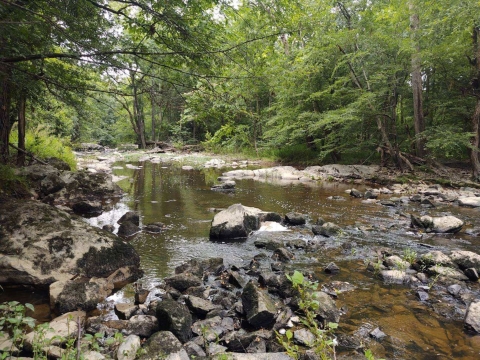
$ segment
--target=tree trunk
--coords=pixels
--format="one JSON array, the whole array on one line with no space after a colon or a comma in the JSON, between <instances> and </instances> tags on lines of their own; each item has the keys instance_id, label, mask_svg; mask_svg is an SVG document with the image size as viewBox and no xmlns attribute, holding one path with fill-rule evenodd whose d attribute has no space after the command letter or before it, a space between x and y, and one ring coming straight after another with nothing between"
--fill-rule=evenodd
<instances>
[{"instance_id":1,"label":"tree trunk","mask_svg":"<svg viewBox=\"0 0 480 360\"><path fill-rule=\"evenodd\" d=\"M6 164L8 162L9 152L9 136L11 127L10 124L10 76L8 69L2 66L0 69L0 163Z\"/></svg>"},{"instance_id":2,"label":"tree trunk","mask_svg":"<svg viewBox=\"0 0 480 360\"><path fill-rule=\"evenodd\" d=\"M26 118L25 114L26 104L26 96L25 92L21 92L19 99L18 108L18 147L21 151L17 151L17 166L25 166L25 138Z\"/></svg>"},{"instance_id":3,"label":"tree trunk","mask_svg":"<svg viewBox=\"0 0 480 360\"><path fill-rule=\"evenodd\" d=\"M415 136L416 136L415 143L416 155L423 158L425 155L425 141L422 134L425 130L425 122L423 110L423 84L421 70L421 62L420 47L417 39L417 35L419 27L419 17L412 0L409 4L409 8L411 13L410 21L410 25L412 33L411 35L413 43L414 49L411 60L411 75L413 99L414 120Z\"/></svg>"},{"instance_id":4,"label":"tree trunk","mask_svg":"<svg viewBox=\"0 0 480 360\"><path fill-rule=\"evenodd\" d=\"M480 163L479 156L480 134L479 135L480 127L480 94L474 93L477 91L474 87L473 92L476 96L477 99L474 113L471 120L472 131L473 135L471 139L471 144L470 157L474 179L479 181L480 177ZM475 60L471 63L475 65L475 78L472 80L476 80L480 79L480 45L479 41L480 33L480 27L474 27L472 36L473 40Z\"/></svg>"},{"instance_id":5,"label":"tree trunk","mask_svg":"<svg viewBox=\"0 0 480 360\"><path fill-rule=\"evenodd\" d=\"M145 131L141 106L135 77L135 72L132 71L130 75L131 77L131 81L133 92L133 115L135 120L136 130L139 146L142 149L146 149Z\"/></svg>"},{"instance_id":6,"label":"tree trunk","mask_svg":"<svg viewBox=\"0 0 480 360\"><path fill-rule=\"evenodd\" d=\"M155 142L155 101L153 88L152 87L151 96L151 140Z\"/></svg>"}]
</instances>

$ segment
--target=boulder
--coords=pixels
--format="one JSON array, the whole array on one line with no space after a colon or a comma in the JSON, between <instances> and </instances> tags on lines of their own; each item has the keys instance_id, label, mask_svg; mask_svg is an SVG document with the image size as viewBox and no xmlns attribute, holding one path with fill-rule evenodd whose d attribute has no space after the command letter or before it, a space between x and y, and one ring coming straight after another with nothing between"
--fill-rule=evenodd
<instances>
[{"instance_id":1,"label":"boulder","mask_svg":"<svg viewBox=\"0 0 480 360\"><path fill-rule=\"evenodd\" d=\"M468 307L465 318L464 323L466 330L476 333L480 333L480 299L475 299L477 300L472 301Z\"/></svg>"},{"instance_id":2,"label":"boulder","mask_svg":"<svg viewBox=\"0 0 480 360\"><path fill-rule=\"evenodd\" d=\"M115 312L119 318L119 319L126 320L130 319L138 309L138 306L134 304L130 303L116 303L114 307L115 308Z\"/></svg>"},{"instance_id":3,"label":"boulder","mask_svg":"<svg viewBox=\"0 0 480 360\"><path fill-rule=\"evenodd\" d=\"M198 336L202 336L206 342L213 342L220 338L227 332L234 329L231 325L230 329L223 324L225 319L223 319L219 316L214 316L216 317L209 318L205 320L201 320L196 322L192 325L192 332Z\"/></svg>"},{"instance_id":4,"label":"boulder","mask_svg":"<svg viewBox=\"0 0 480 360\"><path fill-rule=\"evenodd\" d=\"M316 312L317 318L323 322L331 322L338 323L340 319L340 311L336 306L335 302L329 295L322 291L317 291L312 294L312 296L317 302L318 300L319 305L315 312Z\"/></svg>"},{"instance_id":5,"label":"boulder","mask_svg":"<svg viewBox=\"0 0 480 360\"><path fill-rule=\"evenodd\" d=\"M183 292L191 287L198 286L202 284L202 280L198 277L194 275L191 275L187 273L180 273L182 274L177 274L170 277L164 279L165 283L168 285L181 292Z\"/></svg>"},{"instance_id":6,"label":"boulder","mask_svg":"<svg viewBox=\"0 0 480 360\"><path fill-rule=\"evenodd\" d=\"M247 207L240 204L235 204L216 214L212 222L210 233L210 238L219 240L224 239L246 238L252 231L260 229L260 215L266 213L259 209L251 207Z\"/></svg>"},{"instance_id":7,"label":"boulder","mask_svg":"<svg viewBox=\"0 0 480 360\"><path fill-rule=\"evenodd\" d=\"M136 335L129 335L120 345L117 351L117 360L133 360L136 358L137 352L141 347L141 344L140 337Z\"/></svg>"},{"instance_id":8,"label":"boulder","mask_svg":"<svg viewBox=\"0 0 480 360\"><path fill-rule=\"evenodd\" d=\"M363 198L364 195L358 190L353 188L349 191L350 196L357 198Z\"/></svg>"},{"instance_id":9,"label":"boulder","mask_svg":"<svg viewBox=\"0 0 480 360\"><path fill-rule=\"evenodd\" d=\"M428 269L428 273L432 275L438 275L446 277L453 279L464 281L468 280L468 277L462 272L456 269L448 267L444 267L439 265L436 265L429 268Z\"/></svg>"},{"instance_id":10,"label":"boulder","mask_svg":"<svg viewBox=\"0 0 480 360\"><path fill-rule=\"evenodd\" d=\"M339 226L335 224L330 222L327 222L322 225L321 226L317 225L312 226L312 232L316 235L321 235L327 237L329 237L334 236L338 234L342 231L340 227Z\"/></svg>"},{"instance_id":11,"label":"boulder","mask_svg":"<svg viewBox=\"0 0 480 360\"><path fill-rule=\"evenodd\" d=\"M480 255L470 251L458 250L452 252L450 256L453 262L455 263L462 269L474 268L478 272L480 272Z\"/></svg>"},{"instance_id":12,"label":"boulder","mask_svg":"<svg viewBox=\"0 0 480 360\"><path fill-rule=\"evenodd\" d=\"M301 328L303 329L296 330L294 333L294 341L299 344L305 346L312 347L316 339L316 336L308 330Z\"/></svg>"},{"instance_id":13,"label":"boulder","mask_svg":"<svg viewBox=\"0 0 480 360\"><path fill-rule=\"evenodd\" d=\"M236 185L235 181L231 180L227 180L219 184L214 185L210 188L213 190L234 190Z\"/></svg>"},{"instance_id":14,"label":"boulder","mask_svg":"<svg viewBox=\"0 0 480 360\"><path fill-rule=\"evenodd\" d=\"M74 280L62 281L58 281L50 285L50 304L57 314L62 314L80 309L87 312L96 309L98 303L102 302L107 297L111 294L114 288L112 283L103 278L88 278L82 277Z\"/></svg>"},{"instance_id":15,"label":"boulder","mask_svg":"<svg viewBox=\"0 0 480 360\"><path fill-rule=\"evenodd\" d=\"M459 206L476 208L474 207L480 207L480 197L472 196L474 197L462 197L458 198L458 202Z\"/></svg>"},{"instance_id":16,"label":"boulder","mask_svg":"<svg viewBox=\"0 0 480 360\"><path fill-rule=\"evenodd\" d=\"M106 278L115 272L118 268L126 267L130 269L135 279L141 275L139 257L132 246L122 241L114 235L89 225L80 219L73 218L67 213L55 207L36 201L28 201L8 200L0 204L0 251L3 255L0 259L0 283L19 284L39 286L47 286L56 281L69 281L75 274L89 278L94 277Z\"/></svg>"},{"instance_id":17,"label":"boulder","mask_svg":"<svg viewBox=\"0 0 480 360\"><path fill-rule=\"evenodd\" d=\"M140 218L138 213L131 211L129 211L123 215L117 222L118 224L131 223L137 226L141 225L140 224Z\"/></svg>"},{"instance_id":18,"label":"boulder","mask_svg":"<svg viewBox=\"0 0 480 360\"><path fill-rule=\"evenodd\" d=\"M93 217L98 216L103 213L103 208L101 203L97 201L79 201L74 203L71 207L75 214L76 214L88 217Z\"/></svg>"},{"instance_id":19,"label":"boulder","mask_svg":"<svg viewBox=\"0 0 480 360\"><path fill-rule=\"evenodd\" d=\"M182 348L182 344L175 336L172 332L168 331L160 331L155 333L148 339L143 347L144 353L137 358L140 360L152 360L157 359L160 357L165 357L169 354L179 352Z\"/></svg>"},{"instance_id":20,"label":"boulder","mask_svg":"<svg viewBox=\"0 0 480 360\"><path fill-rule=\"evenodd\" d=\"M296 226L297 225L304 225L306 222L306 216L303 214L302 214L295 212L290 212L285 215L285 223L287 224Z\"/></svg>"},{"instance_id":21,"label":"boulder","mask_svg":"<svg viewBox=\"0 0 480 360\"><path fill-rule=\"evenodd\" d=\"M456 233L460 231L464 224L463 221L453 216L432 217L426 215L419 218L411 214L411 223L412 227L416 227L425 228L426 232L441 233Z\"/></svg>"},{"instance_id":22,"label":"boulder","mask_svg":"<svg viewBox=\"0 0 480 360\"><path fill-rule=\"evenodd\" d=\"M131 222L125 222L120 225L120 226L118 230L118 236L123 237L129 237L134 235L141 231L141 230L138 226Z\"/></svg>"},{"instance_id":23,"label":"boulder","mask_svg":"<svg viewBox=\"0 0 480 360\"><path fill-rule=\"evenodd\" d=\"M208 301L198 297L190 295L189 295L185 297L186 304L190 310L200 318L205 318L206 315L211 311L217 309L221 309L221 306L213 304L211 301Z\"/></svg>"},{"instance_id":24,"label":"boulder","mask_svg":"<svg viewBox=\"0 0 480 360\"><path fill-rule=\"evenodd\" d=\"M380 276L384 281L385 283L392 284L399 284L408 283L410 280L409 274L408 276L405 271L397 270L381 270L380 272Z\"/></svg>"},{"instance_id":25,"label":"boulder","mask_svg":"<svg viewBox=\"0 0 480 360\"><path fill-rule=\"evenodd\" d=\"M120 332L124 335L136 335L145 338L150 336L159 330L159 323L155 316L147 315L134 315L128 320L109 320L101 322L104 328L112 329L111 333Z\"/></svg>"},{"instance_id":26,"label":"boulder","mask_svg":"<svg viewBox=\"0 0 480 360\"><path fill-rule=\"evenodd\" d=\"M268 328L272 326L275 320L276 312L276 308L273 301L268 294L255 286L253 282L249 282L243 290L242 297L242 302L243 308L246 314L247 320L254 328Z\"/></svg>"},{"instance_id":27,"label":"boulder","mask_svg":"<svg viewBox=\"0 0 480 360\"><path fill-rule=\"evenodd\" d=\"M156 313L160 326L160 330L166 330L170 331L183 343L188 341L191 336L192 317L187 307L171 299L167 298L157 304Z\"/></svg>"}]
</instances>

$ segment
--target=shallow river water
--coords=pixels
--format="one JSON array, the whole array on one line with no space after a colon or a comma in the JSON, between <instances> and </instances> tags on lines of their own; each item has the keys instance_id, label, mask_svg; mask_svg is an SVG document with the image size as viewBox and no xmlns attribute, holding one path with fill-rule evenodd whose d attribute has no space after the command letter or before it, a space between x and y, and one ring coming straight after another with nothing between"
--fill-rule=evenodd
<instances>
[{"instance_id":1,"label":"shallow river water","mask_svg":"<svg viewBox=\"0 0 480 360\"><path fill-rule=\"evenodd\" d=\"M296 258L289 268L314 272L321 285L336 281L349 281L356 290L340 294L336 302L345 312L340 321L338 333L350 334L379 327L388 336L380 342L370 340L367 345L377 358L402 359L480 359L480 336L467 335L463 329L462 314L456 314L451 321L433 311L430 304L420 302L411 287L400 285L387 285L366 270L365 260L374 256L374 248L387 247L401 255L405 248L420 254L431 250L467 249L474 251L480 248L480 239L460 233L456 235L440 236L418 234L409 229L409 219L404 213L428 214L450 214L458 216L466 222L466 228L480 225L477 210L450 205L439 206L434 209L425 209L413 203L393 208L364 203L344 193L353 185L329 182L319 183L283 184L237 179L236 191L230 194L209 190L222 171L217 169L183 170L178 166L167 163L136 163L138 169L127 168L125 163L116 163L115 175L127 177L118 183L127 194L112 210L97 218L88 219L94 225L114 224L128 209L140 212L142 225L160 221L166 225L166 230L159 234L139 233L130 240L140 255L145 276L141 281L147 288L159 283L163 277L171 275L176 266L191 258L223 257L226 263L240 265L250 261L254 255L262 251L254 247L252 239L234 243L211 242L208 237L211 221L215 215L211 208L224 208L237 203L283 214L294 211L310 215L310 224L320 217L339 225L346 230L340 238L326 240L322 251L305 253L302 249L296 252ZM274 235L281 239L313 239L309 226ZM323 272L324 267L333 260L342 270L333 277ZM327 199L333 195L343 196L344 200ZM478 293L478 284L466 284L471 288ZM338 355L348 355L348 351ZM361 185L355 188L364 190Z\"/></svg>"}]
</instances>

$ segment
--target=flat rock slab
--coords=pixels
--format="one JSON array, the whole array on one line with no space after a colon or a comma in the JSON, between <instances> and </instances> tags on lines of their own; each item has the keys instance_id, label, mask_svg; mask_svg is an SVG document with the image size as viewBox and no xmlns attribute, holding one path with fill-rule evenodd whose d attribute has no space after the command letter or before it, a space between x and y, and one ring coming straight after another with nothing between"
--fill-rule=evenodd
<instances>
[{"instance_id":1,"label":"flat rock slab","mask_svg":"<svg viewBox=\"0 0 480 360\"><path fill-rule=\"evenodd\" d=\"M480 197L475 197L461 197L458 199L458 203L460 206L467 207L472 207L472 208L476 207L480 207Z\"/></svg>"}]
</instances>

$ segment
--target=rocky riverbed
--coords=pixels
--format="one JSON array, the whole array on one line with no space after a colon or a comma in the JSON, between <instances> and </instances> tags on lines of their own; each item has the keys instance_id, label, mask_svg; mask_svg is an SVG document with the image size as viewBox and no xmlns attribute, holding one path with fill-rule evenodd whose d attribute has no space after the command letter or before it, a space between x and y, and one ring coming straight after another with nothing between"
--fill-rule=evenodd
<instances>
[{"instance_id":1,"label":"rocky riverbed","mask_svg":"<svg viewBox=\"0 0 480 360\"><path fill-rule=\"evenodd\" d=\"M139 259L131 245L111 233L114 228L96 229L78 219L75 214L94 216L106 210L119 199L120 190L111 179L112 159L125 158L124 153L110 155L101 154L84 158L79 165L88 171L76 173L49 167L39 167L22 170L33 184L32 199L7 201L0 206L2 257L0 276L2 284L25 284L49 289L51 308L58 314L65 314L51 321L52 328L63 328L63 336L78 334L75 326L65 328L69 312L73 319L79 318L87 333L102 333L106 338L122 332L124 338L114 347L103 346L103 354L89 354L90 358L156 358L160 353L171 358L205 358L228 353L231 359L288 358L276 338L291 329L296 344L313 359L308 351L312 335L301 323L298 298L285 274L292 274L297 259L320 251L352 255L357 246L349 239L350 229L294 211L285 214L234 204L212 216L210 238L214 241L252 241L258 253L241 266L231 264L220 258L188 261L175 269L175 275L164 278L161 285L143 289L141 280L135 290L135 299L115 304L115 317L109 313L92 316L86 315L113 291L140 276ZM206 159L187 162L186 156L173 154L167 160L176 159L186 172L200 166L228 168L212 187L213 191L235 192L235 181L247 178L284 184L346 181L352 186L342 195L333 195L329 201L349 201L397 210L401 225L414 236L429 238L433 234L467 233L473 236L480 232L467 221L443 211L439 214L436 207L480 207L480 193L473 187L452 187L423 183L375 185L379 180L379 168L335 165L298 170L291 167L268 167L251 170L246 168L251 162ZM430 307L438 316L462 322L458 331L474 335L480 332L480 291L478 284L480 257L476 252L464 250L441 251L425 242L425 251L418 253L408 248L372 247L361 256L362 264L373 278L379 278L386 284L411 289L417 298L418 306ZM356 358L367 346L380 356L385 355L395 336L389 329L364 324L349 331L337 334L337 350L344 358ZM334 280L319 284L312 296L321 303L315 314L319 324L342 321L343 316L355 314L355 309L344 308L341 298L355 293L358 285L345 281ZM129 241L140 232L163 232L166 225L158 222L142 224L136 212L129 212L123 218L117 233ZM333 278L344 271L344 262L333 259L322 270ZM141 155L146 160L156 162L168 161L156 152ZM479 354L480 347L462 351L464 360ZM51 357L58 357L62 345L58 343L49 350ZM420 211L405 213L406 204L416 204ZM305 269L304 274L314 282L319 274ZM278 232L290 231L291 237L277 237ZM371 229L357 229L367 234Z\"/></svg>"}]
</instances>

